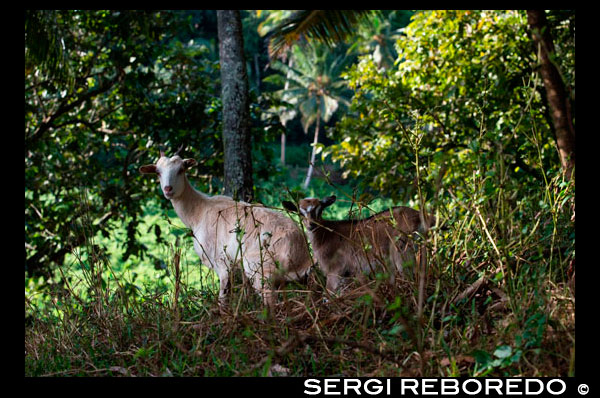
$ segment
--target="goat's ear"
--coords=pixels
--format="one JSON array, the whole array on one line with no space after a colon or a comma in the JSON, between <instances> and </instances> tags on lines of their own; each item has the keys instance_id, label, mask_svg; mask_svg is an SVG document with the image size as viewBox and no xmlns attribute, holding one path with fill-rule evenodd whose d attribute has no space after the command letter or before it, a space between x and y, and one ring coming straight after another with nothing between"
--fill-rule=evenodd
<instances>
[{"instance_id":1,"label":"goat's ear","mask_svg":"<svg viewBox=\"0 0 600 398\"><path fill-rule=\"evenodd\" d=\"M155 174L156 172L156 165L152 164L148 164L150 165L145 165L140 167L139 170L142 174Z\"/></svg>"},{"instance_id":2,"label":"goat's ear","mask_svg":"<svg viewBox=\"0 0 600 398\"><path fill-rule=\"evenodd\" d=\"M298 212L298 208L297 208L296 204L290 201L283 201L282 204L285 209L291 212Z\"/></svg>"},{"instance_id":3,"label":"goat's ear","mask_svg":"<svg viewBox=\"0 0 600 398\"><path fill-rule=\"evenodd\" d=\"M183 160L184 167L187 169L189 169L197 165L197 161L194 159L189 158Z\"/></svg>"},{"instance_id":4,"label":"goat's ear","mask_svg":"<svg viewBox=\"0 0 600 398\"><path fill-rule=\"evenodd\" d=\"M336 200L336 196L334 195L327 197L320 201L320 202L323 207L327 207L334 203Z\"/></svg>"}]
</instances>

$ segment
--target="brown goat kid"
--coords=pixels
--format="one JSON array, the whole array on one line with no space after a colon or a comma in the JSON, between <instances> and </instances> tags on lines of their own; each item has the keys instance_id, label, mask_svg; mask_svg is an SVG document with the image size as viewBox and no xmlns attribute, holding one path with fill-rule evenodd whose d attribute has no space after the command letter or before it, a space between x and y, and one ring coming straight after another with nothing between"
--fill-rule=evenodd
<instances>
[{"instance_id":1,"label":"brown goat kid","mask_svg":"<svg viewBox=\"0 0 600 398\"><path fill-rule=\"evenodd\" d=\"M156 163L140 167L140 172L146 174L157 174L164 196L171 201L176 213L184 224L192 230L194 238L194 249L204 264L216 272L220 280L219 303L223 303L229 289L230 274L234 267L241 267L254 288L263 295L264 302L271 308L275 305L276 295L274 289L281 287L288 280L296 280L304 277L310 268L312 263L304 236L296 224L284 214L267 208L233 200L226 196L209 196L192 188L186 176L186 171L196 165L195 159L182 159L177 155L167 158L161 150L161 155Z\"/></svg>"},{"instance_id":2,"label":"brown goat kid","mask_svg":"<svg viewBox=\"0 0 600 398\"><path fill-rule=\"evenodd\" d=\"M322 218L323 210L335 202L337 196L330 196L321 200L314 198L306 198L299 201L298 205L284 200L283 205L287 210L300 213L307 229L315 258L327 278L326 288L331 292L336 292L342 276L353 276L360 272L387 271L392 279L395 271L402 273L403 265L414 264L416 260L411 235L415 232L423 233L435 223L434 216L425 216L425 226L421 221L419 212L407 207L399 206L364 219L350 220L326 220Z\"/></svg>"}]
</instances>

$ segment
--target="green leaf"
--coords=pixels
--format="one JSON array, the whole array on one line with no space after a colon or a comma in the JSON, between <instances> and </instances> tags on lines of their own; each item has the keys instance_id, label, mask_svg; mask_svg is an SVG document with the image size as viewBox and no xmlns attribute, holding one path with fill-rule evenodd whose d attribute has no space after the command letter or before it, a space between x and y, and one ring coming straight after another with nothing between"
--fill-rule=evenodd
<instances>
[{"instance_id":1,"label":"green leaf","mask_svg":"<svg viewBox=\"0 0 600 398\"><path fill-rule=\"evenodd\" d=\"M476 350L472 352L472 356L475 358L476 364L480 365L480 367L487 367L488 365L492 360L491 356L486 352L482 350Z\"/></svg>"},{"instance_id":2,"label":"green leaf","mask_svg":"<svg viewBox=\"0 0 600 398\"><path fill-rule=\"evenodd\" d=\"M511 356L512 352L512 348L507 345L503 345L498 347L497 348L494 352L494 356L498 358L503 359Z\"/></svg>"}]
</instances>

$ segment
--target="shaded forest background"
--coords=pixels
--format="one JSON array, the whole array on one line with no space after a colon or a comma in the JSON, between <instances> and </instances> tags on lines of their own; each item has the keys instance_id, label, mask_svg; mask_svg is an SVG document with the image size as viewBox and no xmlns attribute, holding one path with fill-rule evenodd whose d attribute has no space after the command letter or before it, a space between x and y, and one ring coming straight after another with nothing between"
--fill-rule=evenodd
<instances>
[{"instance_id":1,"label":"shaded forest background","mask_svg":"<svg viewBox=\"0 0 600 398\"><path fill-rule=\"evenodd\" d=\"M197 189L213 195L224 191L223 106L216 11L27 11L25 15L25 268L26 374L90 374L95 365L100 374L207 375L258 374L325 375L329 374L424 375L574 375L575 180L575 11L397 11L365 12L355 16L322 15L321 22L299 31L298 20L307 14L276 10L241 10L249 100L253 201L280 208L282 199L335 194L342 198L326 216L337 219L363 215L401 204L434 212L440 222L426 242L432 251L424 290L415 282L393 291L379 282L371 292L357 291L355 300L341 301L359 317L347 316L348 323L330 321L336 314L323 309L321 322L298 317L280 337L254 306L247 309L250 318L241 326L230 326L210 313L214 276L199 267L189 239L167 201L161 198L157 181L141 177L137 168L158 158L159 145L171 152L183 144L185 155L199 161L189 178ZM180 326L165 335L156 330L155 341L171 341L173 349L159 348L138 333L161 317ZM87 333L105 337L77 339L70 333L84 325ZM59 343L88 355L55 354ZM238 357L230 353L243 342L251 350ZM187 355L203 346L213 357ZM182 331L185 323L201 322L205 327ZM301 300L314 318L320 307ZM343 358L349 350L359 351L357 362ZM186 284L181 297L171 297L174 287ZM184 283L180 278L179 261L190 277ZM331 332L315 336L309 324ZM118 360L111 352L131 352ZM268 344L259 338L264 333L271 333ZM230 339L216 348L214 339ZM380 352L370 352L366 346L380 347Z\"/></svg>"}]
</instances>

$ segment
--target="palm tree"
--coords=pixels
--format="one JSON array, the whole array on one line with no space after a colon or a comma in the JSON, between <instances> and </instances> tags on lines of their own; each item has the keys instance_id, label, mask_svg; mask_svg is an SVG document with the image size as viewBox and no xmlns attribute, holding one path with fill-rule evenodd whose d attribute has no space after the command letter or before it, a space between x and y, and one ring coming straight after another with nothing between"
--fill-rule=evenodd
<instances>
[{"instance_id":1,"label":"palm tree","mask_svg":"<svg viewBox=\"0 0 600 398\"><path fill-rule=\"evenodd\" d=\"M356 31L355 37L353 37L354 44L350 47L349 51L357 49L360 54L372 54L373 60L379 70L388 69L392 67L397 57L397 53L394 46L396 42L401 36L402 28L410 22L410 17L413 13L412 11L402 10L387 10L371 15L369 24L361 24Z\"/></svg>"},{"instance_id":2,"label":"palm tree","mask_svg":"<svg viewBox=\"0 0 600 398\"><path fill-rule=\"evenodd\" d=\"M266 20L261 23L258 30L261 36L268 36L269 44L269 53L271 57L288 59L288 64L291 68L294 59L289 54L293 45L306 39L310 42L314 41L326 44L331 47L343 41L349 37L360 37L347 52L359 46L362 51L371 52L375 61L380 69L386 69L391 67L396 56L393 46L400 33L399 27L404 26L408 23L412 11L398 10L388 11L346 10L271 10ZM281 123L285 126L287 122L295 117L296 109L284 109L280 107L276 109L280 117ZM285 132L281 133L281 163L285 165ZM289 84L289 77L286 76L285 89Z\"/></svg>"},{"instance_id":3,"label":"palm tree","mask_svg":"<svg viewBox=\"0 0 600 398\"><path fill-rule=\"evenodd\" d=\"M282 118L287 119L295 116L298 110L301 116L301 124L306 134L310 127L315 125L311 157L304 185L304 189L308 187L313 172L317 149L321 121L327 123L338 109L339 105L348 106L350 102L345 98L346 82L339 76L347 56L343 55L336 56L322 45L312 45L305 49L301 49L297 46L292 48L293 66L277 61L272 62L272 67L286 75L286 80L290 85L277 93L283 101L291 105L291 109L283 111Z\"/></svg>"}]
</instances>

